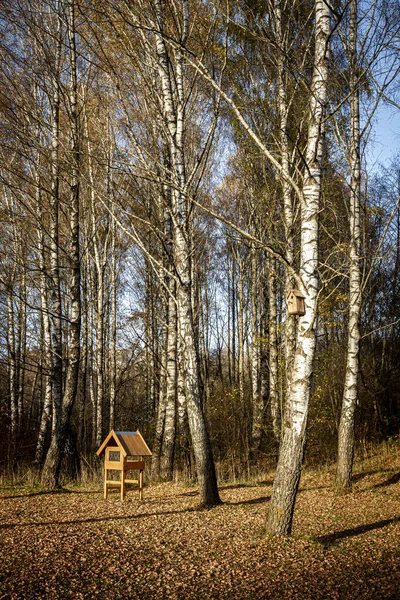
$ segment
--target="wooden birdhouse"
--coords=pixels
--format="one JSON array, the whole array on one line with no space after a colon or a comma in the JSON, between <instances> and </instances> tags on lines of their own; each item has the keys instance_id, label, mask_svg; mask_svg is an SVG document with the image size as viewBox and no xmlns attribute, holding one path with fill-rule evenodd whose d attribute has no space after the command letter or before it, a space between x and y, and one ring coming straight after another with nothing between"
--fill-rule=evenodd
<instances>
[{"instance_id":1,"label":"wooden birdhouse","mask_svg":"<svg viewBox=\"0 0 400 600\"><path fill-rule=\"evenodd\" d=\"M120 489L120 494L121 500L124 500L126 493L126 484L139 484L136 488L139 492L139 499L143 500L143 476L145 465L144 460L144 456L152 456L151 452L139 431L133 432L122 432L112 430L108 435L100 447L97 452L97 456L105 455L104 462L104 498L108 498L108 489L112 487L116 487ZM138 477L132 479L130 473L138 471ZM111 479L112 475L118 479Z\"/></svg>"},{"instance_id":2,"label":"wooden birdhouse","mask_svg":"<svg viewBox=\"0 0 400 600\"><path fill-rule=\"evenodd\" d=\"M305 297L300 291L295 289L292 289L287 292L286 298L288 314L291 315L305 315Z\"/></svg>"}]
</instances>

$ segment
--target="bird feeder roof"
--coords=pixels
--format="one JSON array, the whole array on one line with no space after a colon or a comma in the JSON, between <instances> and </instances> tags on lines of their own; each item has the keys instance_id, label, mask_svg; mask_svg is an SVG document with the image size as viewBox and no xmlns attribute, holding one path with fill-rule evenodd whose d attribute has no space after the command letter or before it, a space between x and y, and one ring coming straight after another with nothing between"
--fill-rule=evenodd
<instances>
[{"instance_id":1,"label":"bird feeder roof","mask_svg":"<svg viewBox=\"0 0 400 600\"><path fill-rule=\"evenodd\" d=\"M292 294L300 298L305 299L305 297L299 290L295 289L290 289L289 291L288 289L287 296L285 297L289 298Z\"/></svg>"},{"instance_id":2,"label":"bird feeder roof","mask_svg":"<svg viewBox=\"0 0 400 600\"><path fill-rule=\"evenodd\" d=\"M105 453L106 448L111 446L114 447L119 447L124 457L129 456L151 456L152 454L141 434L139 430L135 432L117 431L112 430L108 435L98 450L96 455L100 456Z\"/></svg>"}]
</instances>

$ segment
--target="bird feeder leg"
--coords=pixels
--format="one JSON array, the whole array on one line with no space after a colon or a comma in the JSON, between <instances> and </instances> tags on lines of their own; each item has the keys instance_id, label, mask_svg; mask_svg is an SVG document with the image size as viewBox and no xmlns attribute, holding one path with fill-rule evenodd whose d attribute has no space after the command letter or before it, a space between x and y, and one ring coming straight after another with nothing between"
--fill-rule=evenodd
<instances>
[{"instance_id":1,"label":"bird feeder leg","mask_svg":"<svg viewBox=\"0 0 400 600\"><path fill-rule=\"evenodd\" d=\"M143 499L143 470L140 470L139 475L139 500L142 501Z\"/></svg>"},{"instance_id":2,"label":"bird feeder leg","mask_svg":"<svg viewBox=\"0 0 400 600\"><path fill-rule=\"evenodd\" d=\"M125 497L125 485L126 473L124 469L121 472L121 501L123 501Z\"/></svg>"}]
</instances>

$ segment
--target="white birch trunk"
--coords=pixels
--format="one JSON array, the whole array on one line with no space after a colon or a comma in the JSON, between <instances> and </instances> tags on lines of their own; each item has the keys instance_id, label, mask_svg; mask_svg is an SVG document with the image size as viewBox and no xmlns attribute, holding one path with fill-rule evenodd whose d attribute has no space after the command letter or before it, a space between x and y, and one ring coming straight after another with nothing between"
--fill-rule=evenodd
<instances>
[{"instance_id":1,"label":"white birch trunk","mask_svg":"<svg viewBox=\"0 0 400 600\"><path fill-rule=\"evenodd\" d=\"M26 276L26 267L24 263L24 252L22 236L19 236L20 258L19 256L20 268L19 301L18 336L18 375L17 379L18 383L17 406L18 432L22 431L24 408L25 378L26 347L27 337L27 299Z\"/></svg>"},{"instance_id":2,"label":"white birch trunk","mask_svg":"<svg viewBox=\"0 0 400 600\"><path fill-rule=\"evenodd\" d=\"M15 330L15 322L13 298L13 284L10 283L7 290L7 317L8 315L7 330L8 360L8 379L9 387L10 409L10 440L11 452L14 453L16 448L18 429L18 416L17 393L17 376L16 353Z\"/></svg>"},{"instance_id":3,"label":"white birch trunk","mask_svg":"<svg viewBox=\"0 0 400 600\"><path fill-rule=\"evenodd\" d=\"M239 305L238 326L238 369L239 391L239 398L240 406L243 407L244 397L244 377L245 373L244 358L244 272L243 259L238 256L237 259L239 270L239 280L238 301Z\"/></svg>"},{"instance_id":4,"label":"white birch trunk","mask_svg":"<svg viewBox=\"0 0 400 600\"><path fill-rule=\"evenodd\" d=\"M288 102L285 77L286 68L285 67L286 43L282 28L281 0L275 0L274 10L275 12L276 34L278 49L277 67L278 85L278 100L279 114L281 159L282 173L287 176L282 178L282 183L284 210L284 219L286 254L286 258L289 264L293 266L294 252L294 218L292 189L288 179L291 175L290 168L290 153L287 126L288 128ZM296 344L296 334L295 321L286 313L285 332L286 385L287 392L290 388L290 382ZM286 271L286 290L294 288L293 277L287 269Z\"/></svg>"},{"instance_id":5,"label":"white birch trunk","mask_svg":"<svg viewBox=\"0 0 400 600\"><path fill-rule=\"evenodd\" d=\"M172 480L174 460L176 432L176 413L177 391L177 319L175 297L173 282L171 279L170 290L168 298L167 350L166 373L166 398L163 440L161 452L160 473L163 480Z\"/></svg>"},{"instance_id":6,"label":"white birch trunk","mask_svg":"<svg viewBox=\"0 0 400 600\"><path fill-rule=\"evenodd\" d=\"M60 182L59 163L60 131L60 72L62 45L61 16L60 0L55 2L55 12L57 21L55 63L52 83L51 114L51 183L49 243L50 264L48 280L48 302L50 325L52 357L51 381L53 405L52 440L55 440L56 423L60 416L62 404L63 382L62 313L60 282L59 235L59 190ZM51 469L46 467L47 457L46 458L42 478L45 483L51 480L54 484L54 477L50 474Z\"/></svg>"},{"instance_id":7,"label":"white birch trunk","mask_svg":"<svg viewBox=\"0 0 400 600\"><path fill-rule=\"evenodd\" d=\"M195 343L195 333L192 306L192 285L190 255L190 235L185 193L186 189L185 172L184 143L185 101L184 92L183 58L181 50L177 50L175 56L175 79L176 91L174 99L173 89L174 85L169 63L169 57L163 36L164 20L164 6L160 0L155 0L158 32L155 33L158 68L162 91L164 119L168 130L173 184L172 192L173 212L172 219L173 225L174 258L177 277L177 291L178 329L182 347L183 369L189 426L194 450L199 485L200 501L203 505L212 506L220 502L211 447L202 406L202 400L199 376L198 352ZM188 0L182 0L182 43L185 43L188 24Z\"/></svg>"},{"instance_id":8,"label":"white birch trunk","mask_svg":"<svg viewBox=\"0 0 400 600\"><path fill-rule=\"evenodd\" d=\"M50 374L53 360L51 344L51 336L47 292L47 285L45 253L44 228L42 210L42 201L40 187L40 183L37 170L36 179L36 203L37 225L38 254L40 273L40 300L42 312L44 356L43 359L45 373L44 378L44 385L45 389L43 407L40 422L35 454L35 463L41 467L44 458L45 440L51 418L52 404L52 390Z\"/></svg>"},{"instance_id":9,"label":"white birch trunk","mask_svg":"<svg viewBox=\"0 0 400 600\"><path fill-rule=\"evenodd\" d=\"M322 158L322 127L327 94L328 69L327 58L330 27L330 11L324 0L315 0L315 53L310 95L310 102L307 145L305 155L305 169L302 194L301 219L301 254L300 271L305 299L306 313L299 320L291 384L286 404L283 428L283 435L266 525L266 535L288 535L291 531L294 508L300 476L304 449L313 363L316 339L314 330L317 306L318 278L317 274L318 262L318 216L321 184Z\"/></svg>"},{"instance_id":10,"label":"white birch trunk","mask_svg":"<svg viewBox=\"0 0 400 600\"><path fill-rule=\"evenodd\" d=\"M56 427L45 462L42 478L54 486L58 486L62 460L67 442L70 441L69 430L71 413L77 395L79 371L80 351L81 305L80 292L80 256L79 233L79 201L80 179L80 156L79 121L77 99L77 83L74 7L74 0L66 0L67 25L70 77L68 95L70 115L71 142L70 153L71 158L69 222L70 226L70 241L71 245L69 255L71 276L70 277L70 303L68 364L65 387L61 405L56 416Z\"/></svg>"},{"instance_id":11,"label":"white birch trunk","mask_svg":"<svg viewBox=\"0 0 400 600\"><path fill-rule=\"evenodd\" d=\"M253 409L252 418L251 451L252 457L256 454L260 447L263 426L264 406L264 399L260 392L260 358L261 338L258 315L258 288L257 257L254 245L251 245L251 325L252 331L251 354L251 369L252 391L252 405Z\"/></svg>"},{"instance_id":12,"label":"white birch trunk","mask_svg":"<svg viewBox=\"0 0 400 600\"><path fill-rule=\"evenodd\" d=\"M357 391L359 364L359 343L360 339L359 322L362 301L360 263L360 204L361 182L360 145L360 119L359 96L357 77L357 0L352 0L351 4L349 45L350 61L350 104L351 134L349 163L351 174L350 203L350 254L349 277L349 316L346 370L339 430L336 484L339 490L350 489L351 483L354 449L354 424L357 401Z\"/></svg>"},{"instance_id":13,"label":"white birch trunk","mask_svg":"<svg viewBox=\"0 0 400 600\"><path fill-rule=\"evenodd\" d=\"M281 422L280 403L278 381L278 350L277 327L277 297L276 282L275 261L270 257L268 260L268 283L269 315L269 398L272 421L273 432L276 440L280 443L281 433Z\"/></svg>"},{"instance_id":14,"label":"white birch trunk","mask_svg":"<svg viewBox=\"0 0 400 600\"><path fill-rule=\"evenodd\" d=\"M107 255L108 236L106 237L101 254L100 249L101 242L96 220L96 201L95 182L93 169L92 150L89 133L88 118L85 110L84 115L85 134L87 139L88 167L88 172L90 187L90 205L92 232L93 248L97 279L96 292L96 305L95 315L96 337L96 389L97 393L96 402L96 430L95 443L96 447L100 446L103 440L104 368L105 357L104 346L104 288L105 270Z\"/></svg>"},{"instance_id":15,"label":"white birch trunk","mask_svg":"<svg viewBox=\"0 0 400 600\"><path fill-rule=\"evenodd\" d=\"M110 429L114 429L115 423L116 399L117 371L116 349L117 331L117 275L116 252L116 223L114 218L112 222L111 241L111 296L110 333L110 396L109 413Z\"/></svg>"}]
</instances>

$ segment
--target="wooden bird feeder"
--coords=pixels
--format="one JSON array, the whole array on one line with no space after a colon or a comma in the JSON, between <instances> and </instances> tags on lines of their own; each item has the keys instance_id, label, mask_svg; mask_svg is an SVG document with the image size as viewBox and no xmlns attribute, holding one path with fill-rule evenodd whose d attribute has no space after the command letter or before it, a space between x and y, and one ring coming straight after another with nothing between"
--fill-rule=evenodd
<instances>
[{"instance_id":1,"label":"wooden bird feeder","mask_svg":"<svg viewBox=\"0 0 400 600\"><path fill-rule=\"evenodd\" d=\"M104 464L104 498L107 499L108 495L108 488L113 487L120 488L120 494L121 500L124 500L126 493L126 484L138 484L139 500L143 500L143 476L145 465L143 457L152 455L150 450L139 431L133 432L122 432L112 430L108 435L100 447L97 452L97 456L105 455ZM127 473L135 471L139 472L138 479L127 478ZM109 471L120 472L119 479L117 480L110 479L111 475Z\"/></svg>"},{"instance_id":2,"label":"wooden bird feeder","mask_svg":"<svg viewBox=\"0 0 400 600\"><path fill-rule=\"evenodd\" d=\"M305 315L305 297L298 289L292 289L287 292L286 298L288 314L291 315Z\"/></svg>"}]
</instances>

